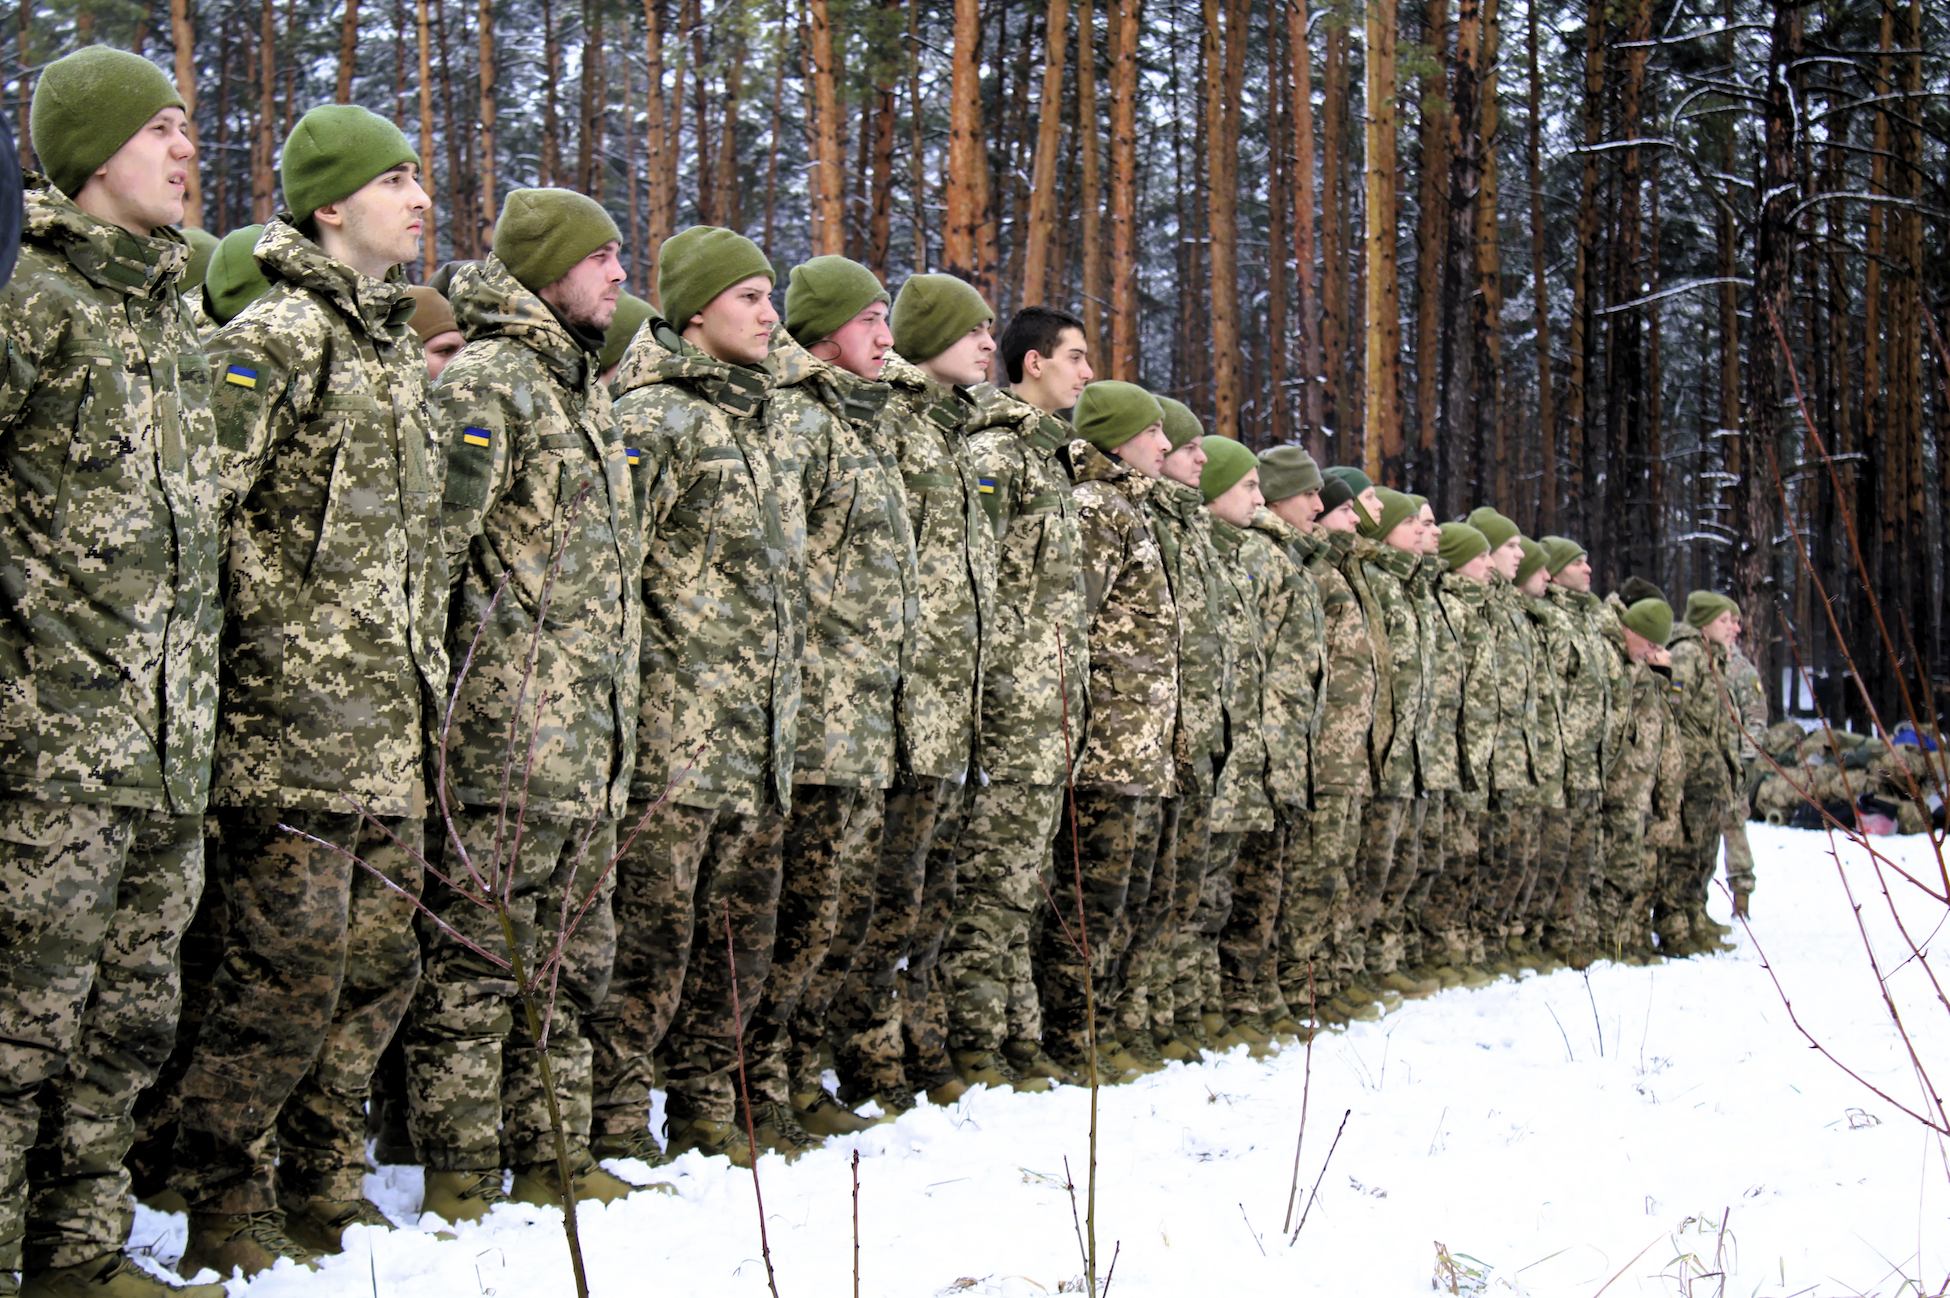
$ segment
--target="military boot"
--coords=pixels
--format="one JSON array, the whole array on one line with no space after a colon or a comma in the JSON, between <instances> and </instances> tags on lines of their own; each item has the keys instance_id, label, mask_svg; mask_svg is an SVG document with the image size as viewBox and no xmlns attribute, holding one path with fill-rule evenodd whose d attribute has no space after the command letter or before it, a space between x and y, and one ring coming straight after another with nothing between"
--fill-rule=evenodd
<instances>
[{"instance_id":1,"label":"military boot","mask_svg":"<svg viewBox=\"0 0 1950 1298\"><path fill-rule=\"evenodd\" d=\"M345 1230L356 1225L392 1230L392 1223L376 1205L363 1198L352 1200L333 1200L314 1197L280 1203L285 1210L285 1231L294 1242L324 1255L343 1252Z\"/></svg>"},{"instance_id":2,"label":"military boot","mask_svg":"<svg viewBox=\"0 0 1950 1298\"><path fill-rule=\"evenodd\" d=\"M638 1188L602 1168L587 1153L579 1157L571 1154L571 1170L574 1194L578 1203L595 1202L606 1204L626 1198ZM563 1207L564 1199L558 1165L553 1159L523 1165L515 1168L509 1197L514 1201L540 1206Z\"/></svg>"},{"instance_id":3,"label":"military boot","mask_svg":"<svg viewBox=\"0 0 1950 1298\"><path fill-rule=\"evenodd\" d=\"M1496 980L1493 974L1479 965L1471 965L1461 969L1462 980L1458 986L1472 990L1492 985Z\"/></svg>"},{"instance_id":4,"label":"military boot","mask_svg":"<svg viewBox=\"0 0 1950 1298\"><path fill-rule=\"evenodd\" d=\"M831 1094L822 1089L814 1094L796 1094L792 1096L792 1103L800 1126L814 1137L825 1137L852 1134L869 1129L876 1124L875 1120L862 1117L837 1101Z\"/></svg>"},{"instance_id":5,"label":"military boot","mask_svg":"<svg viewBox=\"0 0 1950 1298\"><path fill-rule=\"evenodd\" d=\"M1440 979L1417 979L1399 969L1379 978L1378 985L1381 989L1395 991L1406 999L1418 999L1425 998L1441 990L1442 984Z\"/></svg>"},{"instance_id":6,"label":"military boot","mask_svg":"<svg viewBox=\"0 0 1950 1298\"><path fill-rule=\"evenodd\" d=\"M1378 1001L1345 992L1339 992L1320 1005L1321 1017L1327 1022L1342 1025L1352 1022L1372 1022L1382 1018L1385 1011Z\"/></svg>"},{"instance_id":7,"label":"military boot","mask_svg":"<svg viewBox=\"0 0 1950 1298\"><path fill-rule=\"evenodd\" d=\"M1312 1035L1312 1030L1300 1021L1297 1015L1287 1011L1270 1018L1266 1026L1269 1036L1278 1044L1283 1045L1304 1044Z\"/></svg>"},{"instance_id":8,"label":"military boot","mask_svg":"<svg viewBox=\"0 0 1950 1298\"><path fill-rule=\"evenodd\" d=\"M1263 1023L1257 1014L1238 1016L1214 1040L1214 1049L1225 1053L1241 1044L1247 1045L1250 1057L1262 1058L1272 1053L1274 1048L1271 1035L1265 1031Z\"/></svg>"},{"instance_id":9,"label":"military boot","mask_svg":"<svg viewBox=\"0 0 1950 1298\"><path fill-rule=\"evenodd\" d=\"M1194 1064L1201 1062L1203 1052L1212 1048L1201 1018L1196 1016L1174 1018L1173 1033L1181 1053L1175 1055L1170 1048L1160 1048L1167 1058L1177 1057Z\"/></svg>"},{"instance_id":10,"label":"military boot","mask_svg":"<svg viewBox=\"0 0 1950 1298\"><path fill-rule=\"evenodd\" d=\"M282 1213L270 1212L258 1214L190 1214L188 1242L178 1269L193 1274L206 1266L225 1277L238 1270L246 1280L271 1269L278 1260L286 1258L298 1266L315 1271L318 1253L295 1242L287 1233Z\"/></svg>"},{"instance_id":11,"label":"military boot","mask_svg":"<svg viewBox=\"0 0 1950 1298\"><path fill-rule=\"evenodd\" d=\"M1390 988L1381 987L1369 976L1364 974L1352 982L1341 994L1343 998L1351 1002L1361 998L1379 1004L1384 1014L1399 1008L1404 999L1401 993Z\"/></svg>"},{"instance_id":12,"label":"military boot","mask_svg":"<svg viewBox=\"0 0 1950 1298\"><path fill-rule=\"evenodd\" d=\"M1433 966L1421 966L1408 971L1408 977L1424 981L1433 980L1444 990L1462 985L1466 975L1455 965L1446 963Z\"/></svg>"},{"instance_id":13,"label":"military boot","mask_svg":"<svg viewBox=\"0 0 1950 1298\"><path fill-rule=\"evenodd\" d=\"M945 1107L959 1101L969 1091L969 1084L959 1076L950 1076L927 1088L925 1092L930 1103L937 1106Z\"/></svg>"},{"instance_id":14,"label":"military boot","mask_svg":"<svg viewBox=\"0 0 1950 1298\"><path fill-rule=\"evenodd\" d=\"M598 1161L613 1159L635 1159L655 1168L668 1162L668 1158L648 1127L624 1133L609 1133L597 1135L592 1138L590 1150L591 1156Z\"/></svg>"},{"instance_id":15,"label":"military boot","mask_svg":"<svg viewBox=\"0 0 1950 1298\"><path fill-rule=\"evenodd\" d=\"M1138 1030L1130 1033L1110 1059L1112 1064L1122 1069L1142 1075L1163 1071L1166 1067L1166 1061L1159 1050L1149 1030Z\"/></svg>"},{"instance_id":16,"label":"military boot","mask_svg":"<svg viewBox=\"0 0 1950 1298\"><path fill-rule=\"evenodd\" d=\"M498 1169L488 1170L426 1171L421 1212L435 1214L451 1224L478 1222L485 1219L494 1205L510 1201L503 1189L502 1172Z\"/></svg>"},{"instance_id":17,"label":"military boot","mask_svg":"<svg viewBox=\"0 0 1950 1298\"><path fill-rule=\"evenodd\" d=\"M903 1084L894 1084L875 1089L860 1099L855 1105L856 1109L873 1102L881 1111L881 1118L868 1121L874 1126L895 1121L900 1116L913 1110L918 1104L917 1093Z\"/></svg>"},{"instance_id":18,"label":"military boot","mask_svg":"<svg viewBox=\"0 0 1950 1298\"><path fill-rule=\"evenodd\" d=\"M724 1156L735 1166L748 1169L752 1166L753 1151L745 1129L740 1123L695 1119L671 1118L668 1123L666 1151L671 1158L693 1150L707 1157Z\"/></svg>"},{"instance_id":19,"label":"military boot","mask_svg":"<svg viewBox=\"0 0 1950 1298\"><path fill-rule=\"evenodd\" d=\"M1004 1053L998 1050L951 1050L950 1054L960 1079L967 1087L982 1085L992 1089L1019 1088L1023 1080ZM1046 1089L1049 1081L1040 1079Z\"/></svg>"},{"instance_id":20,"label":"military boot","mask_svg":"<svg viewBox=\"0 0 1950 1298\"><path fill-rule=\"evenodd\" d=\"M225 1298L226 1290L222 1284L174 1284L156 1277L138 1267L124 1255L118 1252L75 1266L25 1275L18 1292L21 1298Z\"/></svg>"},{"instance_id":21,"label":"military boot","mask_svg":"<svg viewBox=\"0 0 1950 1298\"><path fill-rule=\"evenodd\" d=\"M823 1147L823 1140L807 1131L800 1123L792 1106L762 1101L754 1110L753 1140L757 1150L778 1153L789 1164L807 1153Z\"/></svg>"},{"instance_id":22,"label":"military boot","mask_svg":"<svg viewBox=\"0 0 1950 1298\"><path fill-rule=\"evenodd\" d=\"M1074 1067L1053 1057L1040 1041L1016 1039L1005 1043L1002 1052L1021 1079L1015 1086L1018 1091L1031 1092L1047 1091L1058 1085L1082 1085L1084 1080Z\"/></svg>"}]
</instances>

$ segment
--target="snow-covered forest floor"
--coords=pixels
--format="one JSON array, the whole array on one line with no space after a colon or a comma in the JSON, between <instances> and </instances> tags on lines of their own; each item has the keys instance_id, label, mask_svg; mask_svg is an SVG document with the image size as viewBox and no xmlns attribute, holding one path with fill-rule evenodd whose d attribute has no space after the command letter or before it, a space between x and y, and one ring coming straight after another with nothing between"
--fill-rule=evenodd
<instances>
[{"instance_id":1,"label":"snow-covered forest floor","mask_svg":"<svg viewBox=\"0 0 1950 1298\"><path fill-rule=\"evenodd\" d=\"M1097 1222L1104 1270L1116 1252L1112 1294L1428 1294L1445 1248L1462 1293L1553 1295L1938 1295L1950 1274L1950 1176L1944 1151L1924 1130L1808 1047L1744 932L1737 953L1646 968L1600 966L1410 1002L1381 1021L1315 1040L1300 1182L1304 1201L1345 1113L1345 1128L1296 1243L1281 1237L1309 1068L1300 1047L1259 1062L1240 1052L1103 1091ZM864 1295L1039 1295L1082 1283L1063 1160L1083 1187L1089 1093L1066 1088L1044 1096L974 1092L952 1108L927 1107L787 1165L770 1156L760 1166L771 1248L782 1298L848 1295L853 1284L852 1151L859 1150L859 1292ZM1754 931L1806 1027L1860 1073L1903 1104L1918 1104L1919 1082L1885 1014L1824 834L1749 826L1759 878ZM368 1178L368 1194L402 1225L391 1233L363 1230L316 1274L281 1267L247 1287L252 1298L540 1298L573 1293L559 1212L513 1205L444 1242L416 1222L420 1172L391 1166ZM580 1212L594 1295L764 1295L751 1174L691 1154L665 1169L612 1165L632 1179L668 1181L675 1189ZM1950 1019L1912 963L1893 975L1921 1059L1950 1074ZM1849 874L1886 971L1904 955L1864 858L1848 849ZM185 1220L139 1211L134 1240L167 1262L181 1252ZM1878 840L1890 856L1935 871L1925 837ZM1942 939L1943 910L1905 905L1918 939Z\"/></svg>"}]
</instances>

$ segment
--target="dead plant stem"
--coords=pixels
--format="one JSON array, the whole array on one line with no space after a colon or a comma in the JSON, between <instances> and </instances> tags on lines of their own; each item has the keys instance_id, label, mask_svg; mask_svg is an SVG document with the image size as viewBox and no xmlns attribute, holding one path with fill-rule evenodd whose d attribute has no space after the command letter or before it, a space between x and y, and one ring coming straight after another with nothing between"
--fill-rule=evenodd
<instances>
[{"instance_id":1,"label":"dead plant stem","mask_svg":"<svg viewBox=\"0 0 1950 1298\"><path fill-rule=\"evenodd\" d=\"M761 1243L761 1253L766 1270L768 1287L773 1298L779 1298L769 1244L758 1166L760 1154L755 1137L755 1126L742 1049L743 1023L729 899L722 903L733 1014L732 1031L737 1068L739 1095L744 1112Z\"/></svg>"}]
</instances>

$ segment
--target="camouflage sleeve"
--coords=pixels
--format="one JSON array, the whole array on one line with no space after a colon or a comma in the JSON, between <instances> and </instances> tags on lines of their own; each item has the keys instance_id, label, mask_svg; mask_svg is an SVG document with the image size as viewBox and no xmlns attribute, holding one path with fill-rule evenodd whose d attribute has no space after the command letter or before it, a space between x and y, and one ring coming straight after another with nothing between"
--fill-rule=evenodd
<instances>
[{"instance_id":1,"label":"camouflage sleeve","mask_svg":"<svg viewBox=\"0 0 1950 1298\"><path fill-rule=\"evenodd\" d=\"M1132 540L1119 525L1125 516L1106 492L1095 489L1095 484L1087 484L1076 493L1085 595L1084 615L1087 622L1094 621L1107 595L1130 558Z\"/></svg>"},{"instance_id":2,"label":"camouflage sleeve","mask_svg":"<svg viewBox=\"0 0 1950 1298\"><path fill-rule=\"evenodd\" d=\"M968 452L977 480L981 501L998 540L1005 536L1013 518L1015 499L1021 472L1020 452L1012 429L1003 429L977 436L968 442Z\"/></svg>"},{"instance_id":3,"label":"camouflage sleeve","mask_svg":"<svg viewBox=\"0 0 1950 1298\"><path fill-rule=\"evenodd\" d=\"M217 332L206 348L213 378L212 404L220 459L220 486L225 512L235 509L251 492L274 453L300 431L314 404L318 377L330 369L325 332L314 328L305 304L275 295L260 300Z\"/></svg>"},{"instance_id":4,"label":"camouflage sleeve","mask_svg":"<svg viewBox=\"0 0 1950 1298\"><path fill-rule=\"evenodd\" d=\"M29 303L23 303L17 285L0 293L0 346L4 347L4 364L0 366L0 429L11 427L19 417L38 381L42 361L59 341L65 315L51 319L36 319ZM52 327L36 329L34 324L45 324Z\"/></svg>"},{"instance_id":5,"label":"camouflage sleeve","mask_svg":"<svg viewBox=\"0 0 1950 1298\"><path fill-rule=\"evenodd\" d=\"M507 488L517 462L515 442L523 436L523 423L496 390L506 388L505 382L469 370L457 375L451 365L431 395L435 424L439 428L444 478L441 512L441 533L452 587L457 588L465 575L464 558L473 539L483 531L484 521Z\"/></svg>"},{"instance_id":6,"label":"camouflage sleeve","mask_svg":"<svg viewBox=\"0 0 1950 1298\"><path fill-rule=\"evenodd\" d=\"M635 480L638 485L639 538L646 549L681 496L685 440L671 426L671 419L656 398L659 394L654 387L625 397L613 407L616 437L636 451Z\"/></svg>"}]
</instances>

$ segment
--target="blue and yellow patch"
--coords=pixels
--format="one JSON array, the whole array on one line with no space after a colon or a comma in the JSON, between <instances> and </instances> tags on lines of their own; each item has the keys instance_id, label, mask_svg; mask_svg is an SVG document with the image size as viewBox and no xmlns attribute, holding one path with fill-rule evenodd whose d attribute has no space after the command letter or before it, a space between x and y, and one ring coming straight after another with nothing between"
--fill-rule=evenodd
<instances>
[{"instance_id":1,"label":"blue and yellow patch","mask_svg":"<svg viewBox=\"0 0 1950 1298\"><path fill-rule=\"evenodd\" d=\"M255 389L258 381L258 371L234 365L227 368L225 376L225 382L248 389Z\"/></svg>"},{"instance_id":2,"label":"blue and yellow patch","mask_svg":"<svg viewBox=\"0 0 1950 1298\"><path fill-rule=\"evenodd\" d=\"M491 446L492 436L490 430L477 427L466 427L463 431L462 441L465 445L483 448Z\"/></svg>"},{"instance_id":3,"label":"blue and yellow patch","mask_svg":"<svg viewBox=\"0 0 1950 1298\"><path fill-rule=\"evenodd\" d=\"M978 486L980 494L994 494L996 488L994 479L990 478L978 478Z\"/></svg>"},{"instance_id":4,"label":"blue and yellow patch","mask_svg":"<svg viewBox=\"0 0 1950 1298\"><path fill-rule=\"evenodd\" d=\"M641 452L635 448L626 448L626 455L628 463L633 467L639 464Z\"/></svg>"}]
</instances>

